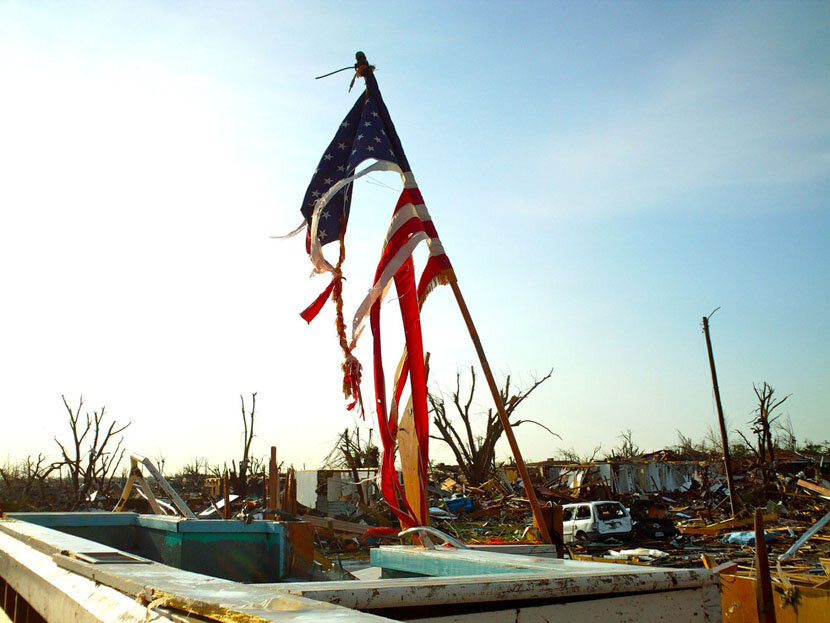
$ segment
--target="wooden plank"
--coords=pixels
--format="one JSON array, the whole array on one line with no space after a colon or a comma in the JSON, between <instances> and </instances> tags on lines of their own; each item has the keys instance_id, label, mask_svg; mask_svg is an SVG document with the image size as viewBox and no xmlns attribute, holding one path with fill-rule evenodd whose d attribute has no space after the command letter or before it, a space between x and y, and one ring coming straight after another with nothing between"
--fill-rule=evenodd
<instances>
[{"instance_id":1,"label":"wooden plank","mask_svg":"<svg viewBox=\"0 0 830 623\"><path fill-rule=\"evenodd\" d=\"M149 458L133 453L131 455L131 461L137 461L143 464L166 494L169 496L173 503L182 515L189 519L196 519L196 515L191 510L184 501L167 481Z\"/></svg>"},{"instance_id":2,"label":"wooden plank","mask_svg":"<svg viewBox=\"0 0 830 623\"><path fill-rule=\"evenodd\" d=\"M313 552L314 561L320 564L324 572L332 568L333 564L330 560L317 550L315 548Z\"/></svg>"},{"instance_id":3,"label":"wooden plank","mask_svg":"<svg viewBox=\"0 0 830 623\"><path fill-rule=\"evenodd\" d=\"M119 501L113 510L113 512L121 512L127 502L136 478L136 471L137 467L133 466L127 481L126 482Z\"/></svg>"},{"instance_id":4,"label":"wooden plank","mask_svg":"<svg viewBox=\"0 0 830 623\"><path fill-rule=\"evenodd\" d=\"M719 575L722 574L733 574L737 572L738 566L735 562L731 561L726 561L712 568L712 572Z\"/></svg>"},{"instance_id":5,"label":"wooden plank","mask_svg":"<svg viewBox=\"0 0 830 623\"><path fill-rule=\"evenodd\" d=\"M425 497L425 479L421 478L419 462L419 445L416 435L411 394L399 423L397 434L397 440L403 478L404 493L413 511L417 514ZM425 354L425 372L428 379L429 372L429 353ZM420 525L429 525L429 513L419 520ZM408 527L401 524L402 529ZM400 373L399 369L396 380Z\"/></svg>"},{"instance_id":6,"label":"wooden plank","mask_svg":"<svg viewBox=\"0 0 830 623\"><path fill-rule=\"evenodd\" d=\"M750 518L748 519L731 519L703 526L678 526L678 530L681 534L696 535L714 535L726 531L744 527L752 527L754 519ZM763 522L769 522L776 521L779 517L774 513L763 514Z\"/></svg>"},{"instance_id":7,"label":"wooden plank","mask_svg":"<svg viewBox=\"0 0 830 623\"><path fill-rule=\"evenodd\" d=\"M287 538L291 546L288 550L291 561L289 575L296 578L310 578L312 574L313 564L317 554L314 547L313 528L308 523L300 522L285 522L284 526L287 532Z\"/></svg>"},{"instance_id":8,"label":"wooden plank","mask_svg":"<svg viewBox=\"0 0 830 623\"><path fill-rule=\"evenodd\" d=\"M729 530L741 527L749 527L754 526L755 519L751 517L744 519L731 519L709 525L708 528L716 528L720 530ZM773 513L767 513L762 515L762 521L765 523L776 521L778 518L777 514Z\"/></svg>"},{"instance_id":9,"label":"wooden plank","mask_svg":"<svg viewBox=\"0 0 830 623\"><path fill-rule=\"evenodd\" d=\"M155 515L166 515L159 505L149 485L136 466L136 477L139 481L139 485L144 492L145 496Z\"/></svg>"},{"instance_id":10,"label":"wooden plank","mask_svg":"<svg viewBox=\"0 0 830 623\"><path fill-rule=\"evenodd\" d=\"M297 514L297 485L294 467L290 467L286 472L285 487L282 494L282 510L292 514Z\"/></svg>"},{"instance_id":11,"label":"wooden plank","mask_svg":"<svg viewBox=\"0 0 830 623\"><path fill-rule=\"evenodd\" d=\"M773 599L769 564L765 531L764 532L763 509L758 508L755 512L754 523L756 550L756 565L757 571L756 600L759 619L759 623L775 623L775 605Z\"/></svg>"},{"instance_id":12,"label":"wooden plank","mask_svg":"<svg viewBox=\"0 0 830 623\"><path fill-rule=\"evenodd\" d=\"M809 481L799 479L797 482L798 485L802 487L817 493L823 496L830 498L830 489L825 488L818 485Z\"/></svg>"},{"instance_id":13,"label":"wooden plank","mask_svg":"<svg viewBox=\"0 0 830 623\"><path fill-rule=\"evenodd\" d=\"M393 522L392 522L372 507L362 504L358 503L358 507L372 517L377 521L379 525L389 527L393 525Z\"/></svg>"},{"instance_id":14,"label":"wooden plank","mask_svg":"<svg viewBox=\"0 0 830 623\"><path fill-rule=\"evenodd\" d=\"M301 519L310 523L318 528L326 529L330 529L336 532L343 532L351 534L362 535L372 526L325 517L319 517L307 514L301 516Z\"/></svg>"}]
</instances>

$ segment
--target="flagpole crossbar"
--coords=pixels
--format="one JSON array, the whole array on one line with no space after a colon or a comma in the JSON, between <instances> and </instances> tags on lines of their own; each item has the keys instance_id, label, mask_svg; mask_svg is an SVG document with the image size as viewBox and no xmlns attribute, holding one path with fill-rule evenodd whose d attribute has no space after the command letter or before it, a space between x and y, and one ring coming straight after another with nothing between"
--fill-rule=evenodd
<instances>
[{"instance_id":1,"label":"flagpole crossbar","mask_svg":"<svg viewBox=\"0 0 830 623\"><path fill-rule=\"evenodd\" d=\"M336 70L332 71L328 73L318 76L315 77L315 80L318 80L350 69L354 69L352 65Z\"/></svg>"}]
</instances>

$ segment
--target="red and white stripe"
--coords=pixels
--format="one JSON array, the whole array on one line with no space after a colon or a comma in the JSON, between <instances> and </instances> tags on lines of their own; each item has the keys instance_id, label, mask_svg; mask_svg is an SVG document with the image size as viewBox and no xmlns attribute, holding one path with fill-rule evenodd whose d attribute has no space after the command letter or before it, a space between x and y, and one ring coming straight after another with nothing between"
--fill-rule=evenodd
<instances>
[{"instance_id":1,"label":"red and white stripe","mask_svg":"<svg viewBox=\"0 0 830 623\"><path fill-rule=\"evenodd\" d=\"M383 252L377 268L373 285L355 313L352 326L352 343L359 335L364 321L376 301L382 300L395 275L422 241L426 241L430 257L427 263L444 270L451 270L451 266L411 171L402 174L404 181L404 188L397 203L385 238Z\"/></svg>"}]
</instances>

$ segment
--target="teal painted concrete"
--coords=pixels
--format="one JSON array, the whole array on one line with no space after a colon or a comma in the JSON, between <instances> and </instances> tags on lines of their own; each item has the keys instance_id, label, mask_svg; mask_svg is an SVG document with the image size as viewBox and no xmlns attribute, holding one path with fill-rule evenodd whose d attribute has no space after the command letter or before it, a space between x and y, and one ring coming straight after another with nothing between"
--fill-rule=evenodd
<instances>
[{"instance_id":1,"label":"teal painted concrete","mask_svg":"<svg viewBox=\"0 0 830 623\"><path fill-rule=\"evenodd\" d=\"M173 567L235 581L250 583L279 582L288 576L290 564L290 544L285 537L286 529L279 522L259 521L247 523L231 520L187 520L182 518L141 515L134 513L9 513L8 517L54 529L99 543Z\"/></svg>"},{"instance_id":2,"label":"teal painted concrete","mask_svg":"<svg viewBox=\"0 0 830 623\"><path fill-rule=\"evenodd\" d=\"M509 573L527 573L530 569L510 564L501 564L491 561L480 561L431 557L417 551L413 553L400 551L391 551L380 549L371 549L370 554L371 565L397 573L387 574L386 577L449 576L478 575L489 575Z\"/></svg>"},{"instance_id":3,"label":"teal painted concrete","mask_svg":"<svg viewBox=\"0 0 830 623\"><path fill-rule=\"evenodd\" d=\"M110 512L82 512L72 513L45 512L41 513L5 513L6 517L48 527L91 526L111 526L136 525L139 514L132 512L124 512L120 513Z\"/></svg>"}]
</instances>

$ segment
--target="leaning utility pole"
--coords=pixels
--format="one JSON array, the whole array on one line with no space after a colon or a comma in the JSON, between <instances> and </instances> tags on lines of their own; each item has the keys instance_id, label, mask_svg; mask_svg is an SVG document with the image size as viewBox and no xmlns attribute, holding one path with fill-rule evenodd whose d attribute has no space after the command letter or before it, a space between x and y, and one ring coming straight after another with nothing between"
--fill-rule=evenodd
<instances>
[{"instance_id":1,"label":"leaning utility pole","mask_svg":"<svg viewBox=\"0 0 830 623\"><path fill-rule=\"evenodd\" d=\"M705 336L711 373L721 435L725 468L732 516L735 517L737 507L736 500L728 442L716 371L715 364L709 331L709 318L712 314L708 317L704 315L703 320L703 329Z\"/></svg>"}]
</instances>

